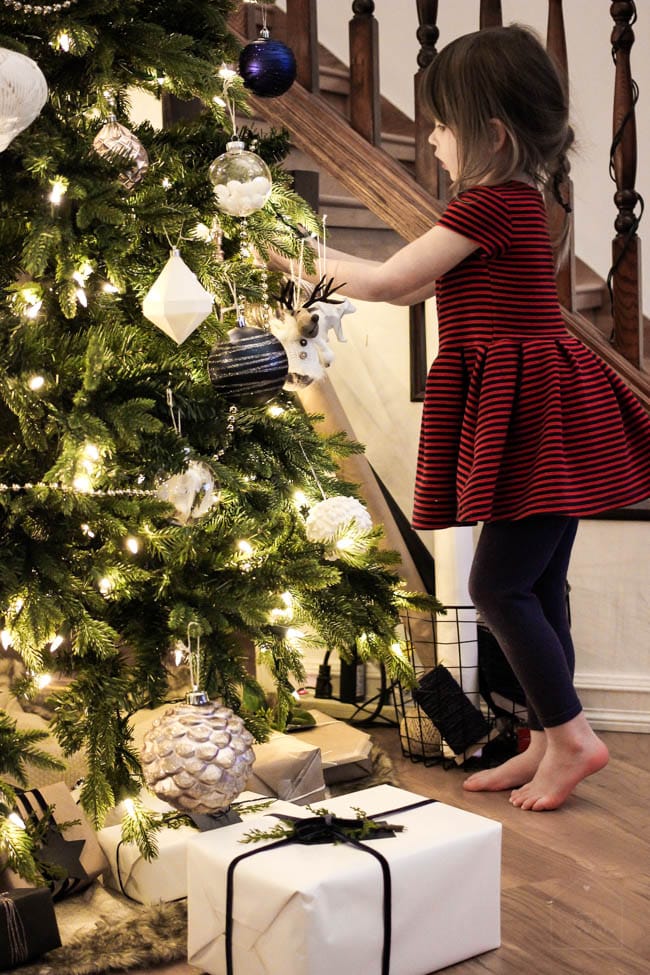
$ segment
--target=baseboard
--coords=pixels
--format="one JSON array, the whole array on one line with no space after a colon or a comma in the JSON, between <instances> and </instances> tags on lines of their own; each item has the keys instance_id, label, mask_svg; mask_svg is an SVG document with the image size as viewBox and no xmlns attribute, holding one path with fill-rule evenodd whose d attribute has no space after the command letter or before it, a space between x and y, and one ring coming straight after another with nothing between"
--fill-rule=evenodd
<instances>
[{"instance_id":1,"label":"baseboard","mask_svg":"<svg viewBox=\"0 0 650 975\"><path fill-rule=\"evenodd\" d=\"M586 715L593 727L598 730L643 733L650 734L650 676L634 674L588 673L576 674L576 687L580 696Z\"/></svg>"}]
</instances>

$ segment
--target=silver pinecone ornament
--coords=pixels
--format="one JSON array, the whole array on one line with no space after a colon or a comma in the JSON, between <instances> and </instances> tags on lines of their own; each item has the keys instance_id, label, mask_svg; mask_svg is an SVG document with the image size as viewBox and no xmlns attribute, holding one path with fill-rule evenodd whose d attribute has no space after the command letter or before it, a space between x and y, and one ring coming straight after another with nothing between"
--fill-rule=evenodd
<instances>
[{"instance_id":1,"label":"silver pinecone ornament","mask_svg":"<svg viewBox=\"0 0 650 975\"><path fill-rule=\"evenodd\" d=\"M120 174L119 181L126 190L131 191L136 187L149 169L149 158L146 150L138 138L123 125L117 121L116 116L110 115L93 140L93 148L101 157L109 159L119 155L133 162L133 166Z\"/></svg>"},{"instance_id":2,"label":"silver pinecone ornament","mask_svg":"<svg viewBox=\"0 0 650 975\"><path fill-rule=\"evenodd\" d=\"M141 758L145 781L151 790L161 799L180 811L198 814L215 814L228 809L236 796L244 790L255 756L252 748L253 738L240 717L217 701L209 701L204 691L194 691L187 695L187 703L170 706L145 735Z\"/></svg>"}]
</instances>

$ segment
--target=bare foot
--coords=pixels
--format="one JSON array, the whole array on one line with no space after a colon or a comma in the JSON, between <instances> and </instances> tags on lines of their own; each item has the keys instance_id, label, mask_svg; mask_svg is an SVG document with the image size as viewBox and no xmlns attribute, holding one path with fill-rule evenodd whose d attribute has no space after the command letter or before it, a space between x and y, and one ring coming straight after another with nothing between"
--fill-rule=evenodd
<instances>
[{"instance_id":1,"label":"bare foot","mask_svg":"<svg viewBox=\"0 0 650 975\"><path fill-rule=\"evenodd\" d=\"M547 729L547 749L532 780L511 793L510 802L521 809L536 811L553 810L562 805L580 781L603 768L608 762L609 754L606 746L593 732L582 715L563 725Z\"/></svg>"},{"instance_id":2,"label":"bare foot","mask_svg":"<svg viewBox=\"0 0 650 975\"><path fill-rule=\"evenodd\" d=\"M470 775L463 783L463 788L468 791L501 791L523 785L531 781L535 774L546 751L546 739L544 731L532 731L529 745L525 751L508 760L496 768L483 770Z\"/></svg>"}]
</instances>

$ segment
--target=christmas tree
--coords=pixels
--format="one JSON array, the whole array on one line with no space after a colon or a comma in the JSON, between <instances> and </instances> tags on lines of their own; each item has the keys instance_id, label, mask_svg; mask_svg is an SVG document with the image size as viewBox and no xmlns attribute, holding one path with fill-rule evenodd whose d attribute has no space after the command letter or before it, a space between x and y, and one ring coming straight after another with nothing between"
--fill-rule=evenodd
<instances>
[{"instance_id":1,"label":"christmas tree","mask_svg":"<svg viewBox=\"0 0 650 975\"><path fill-rule=\"evenodd\" d=\"M291 687L304 678L301 649L307 639L347 657L353 652L381 661L392 676L405 675L407 665L395 641L401 608L427 602L401 590L395 555L380 548L380 528L340 522L328 542L307 537L306 514L322 498L356 496L357 488L338 479L337 460L360 447L343 436L319 437L294 394L281 388L271 397L256 390L256 371L220 388L220 359L236 349L227 333L244 322L265 324L282 284L250 255L272 247L297 258L302 249L300 233L320 233L319 221L295 193L281 163L289 147L285 134L235 129L246 103L244 85L233 70L239 52L226 27L232 0L72 0L48 6L5 1L0 14L0 44L14 71L15 52L30 59L43 74L50 94L32 123L9 137L0 158L0 344L0 623L3 651L20 656L26 671L12 691L24 698L38 691L53 671L67 681L50 699L52 731L68 755L83 749L88 764L80 802L97 825L114 803L141 788L141 762L132 742L129 718L136 710L169 700L174 657L185 658L191 630L201 635L200 688L238 713L257 738L285 725L295 705ZM27 785L29 762L46 763L37 733L18 732L8 716L0 711L0 860L31 873L30 845L11 822L12 788L5 776ZM226 212L210 179L210 167L236 135L270 168L271 196L247 216ZM200 99L204 108L194 119L162 128L131 122L129 101L136 89L185 101ZM275 700L264 699L243 651L249 641L277 681ZM176 267L163 302L151 292L168 260ZM172 336L165 317L171 306L188 335Z\"/></svg>"}]
</instances>

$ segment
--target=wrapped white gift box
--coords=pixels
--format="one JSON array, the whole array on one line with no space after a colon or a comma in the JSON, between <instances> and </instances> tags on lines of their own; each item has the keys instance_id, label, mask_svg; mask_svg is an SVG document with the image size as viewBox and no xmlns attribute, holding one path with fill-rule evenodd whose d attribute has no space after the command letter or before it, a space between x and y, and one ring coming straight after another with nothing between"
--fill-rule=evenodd
<instances>
[{"instance_id":1,"label":"wrapped white gift box","mask_svg":"<svg viewBox=\"0 0 650 975\"><path fill-rule=\"evenodd\" d=\"M106 885L125 894L131 899L147 905L178 900L187 896L187 849L189 841L200 834L197 828L187 825L182 825L175 828L165 827L156 834L158 856L150 861L144 859L135 843L122 843L122 827L118 824L99 829L97 838L110 867L104 879ZM140 796L144 805L156 812L174 812L173 808L144 789ZM248 803L264 802L266 797L247 791L239 795L234 806L246 821L245 810ZM217 832L229 827L219 827Z\"/></svg>"},{"instance_id":2,"label":"wrapped white gift box","mask_svg":"<svg viewBox=\"0 0 650 975\"><path fill-rule=\"evenodd\" d=\"M381 975L384 932L382 869L373 855L344 843L313 845L290 843L264 851L270 840L253 844L262 851L238 863L233 874L232 943L233 975L343 975ZM501 824L436 801L416 808L377 817L406 828L395 836L363 841L388 860L392 889L390 975L425 975L500 945L500 886ZM230 862L253 847L240 841L253 827L267 831L278 821L266 814L220 830L219 835L204 833L188 841L188 961L210 975L228 975L225 938L227 873ZM369 815L382 814L421 801L422 797L391 786L379 786L326 801L326 809L338 816L354 816L357 808ZM272 811L303 817L313 815L306 808L278 801Z\"/></svg>"}]
</instances>

